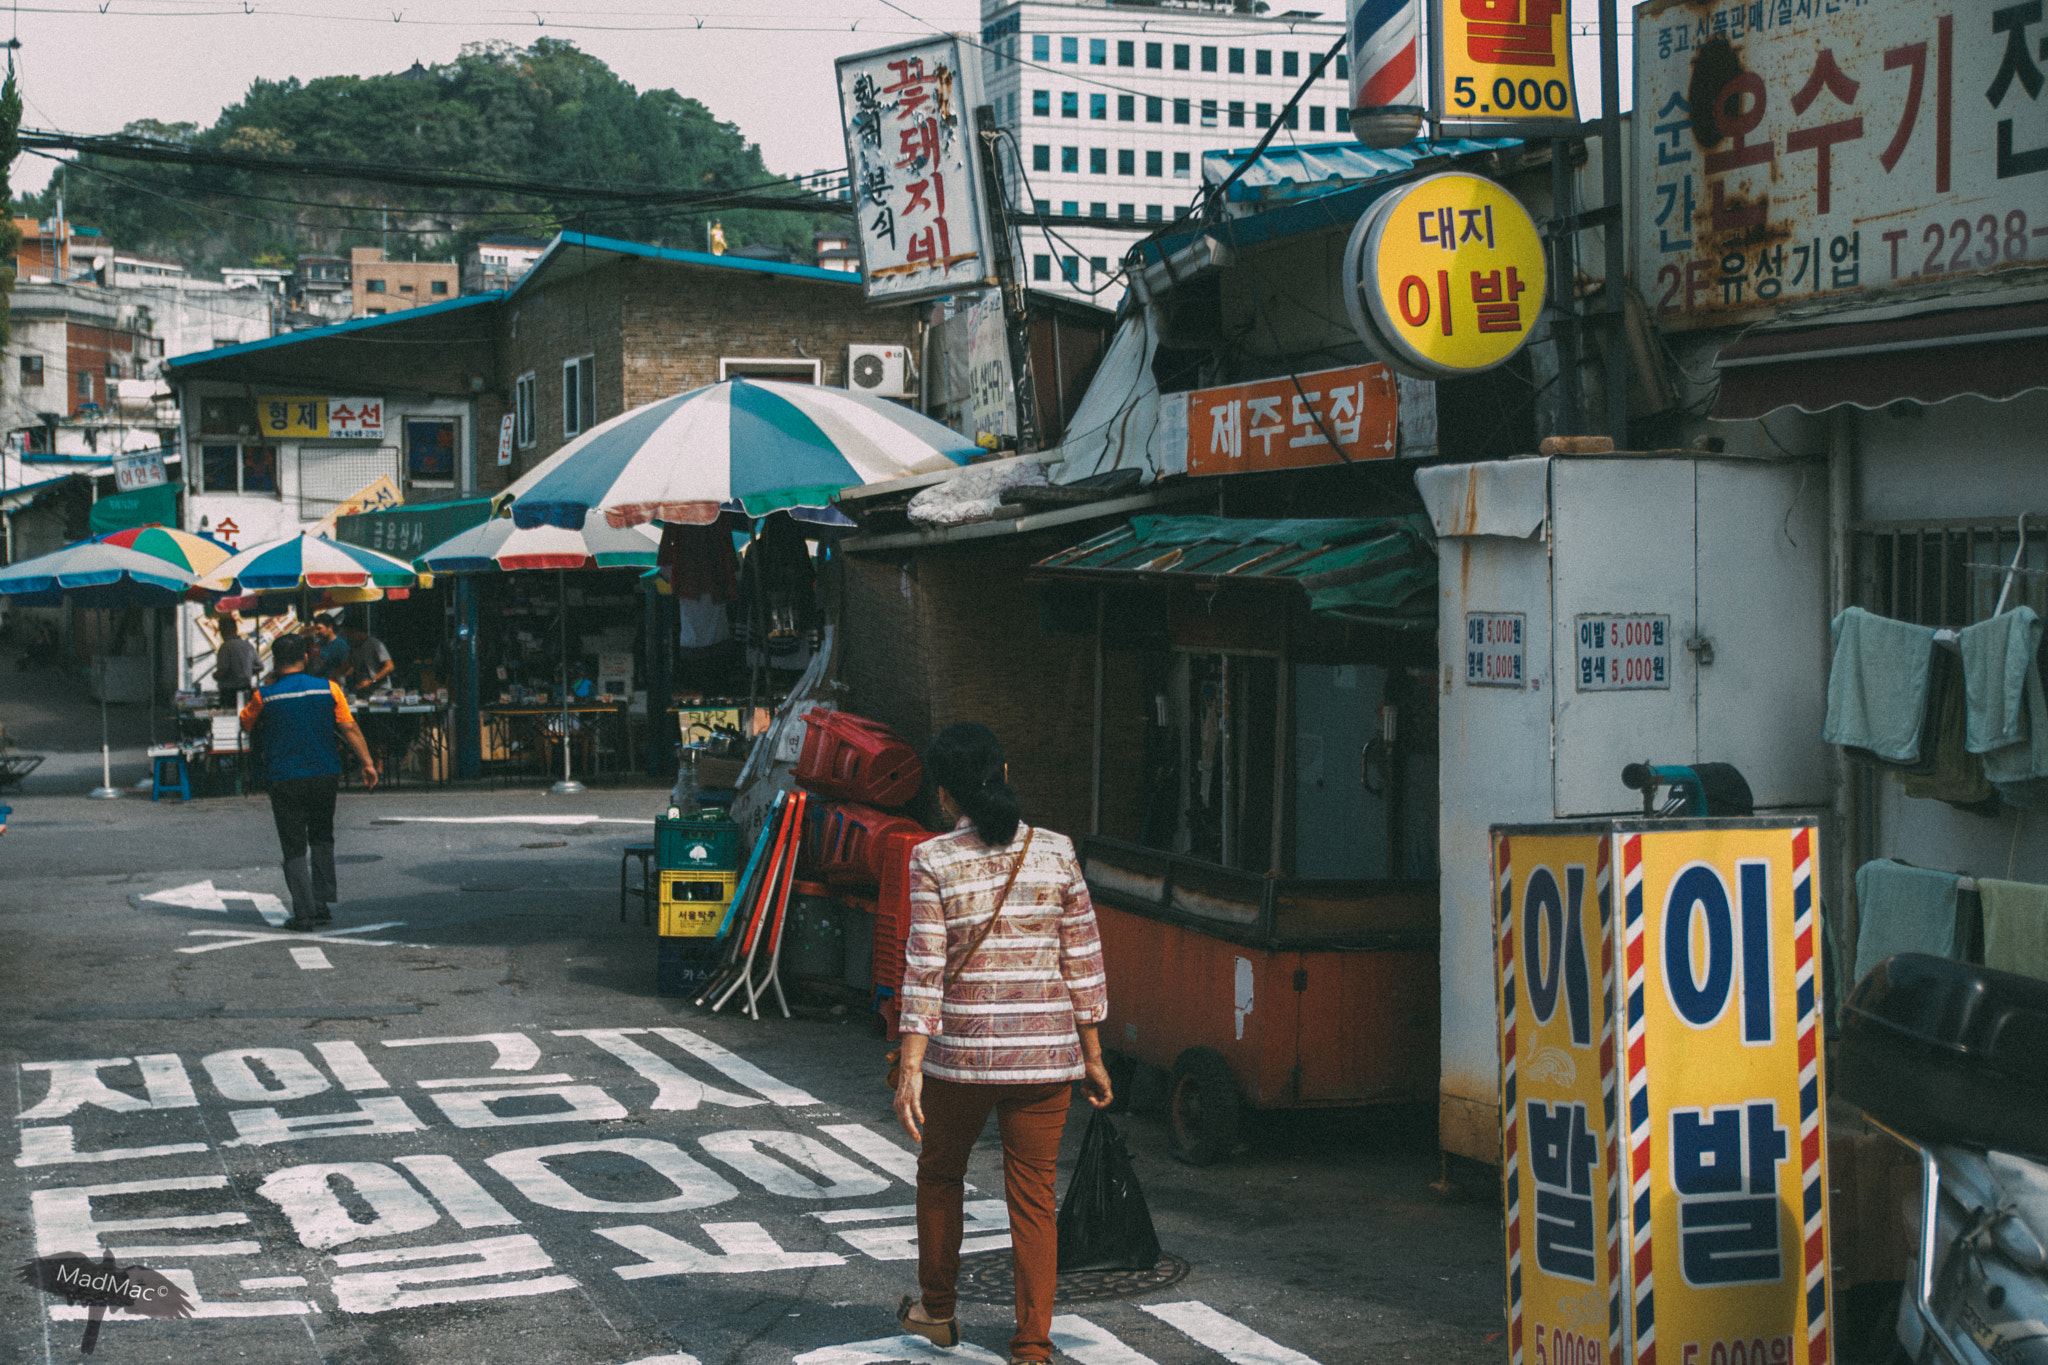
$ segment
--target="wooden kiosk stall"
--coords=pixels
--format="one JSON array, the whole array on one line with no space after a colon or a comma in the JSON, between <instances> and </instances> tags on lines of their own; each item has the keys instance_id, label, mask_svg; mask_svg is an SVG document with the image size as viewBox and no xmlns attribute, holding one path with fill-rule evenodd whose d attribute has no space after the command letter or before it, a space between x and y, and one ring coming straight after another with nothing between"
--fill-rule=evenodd
<instances>
[{"instance_id":1,"label":"wooden kiosk stall","mask_svg":"<svg viewBox=\"0 0 2048 1365\"><path fill-rule=\"evenodd\" d=\"M1091 835L1078 842L1104 937L1112 1013L1102 1033L1123 1089L1141 1064L1169 1072L1168 1111L1177 1153L1197 1165L1225 1156L1236 1143L1241 1110L1427 1101L1436 1094L1438 1042L1435 542L1421 518L1274 521L1209 517L1140 517L1033 565L1043 627L1093 631L1095 646Z\"/></svg>"}]
</instances>

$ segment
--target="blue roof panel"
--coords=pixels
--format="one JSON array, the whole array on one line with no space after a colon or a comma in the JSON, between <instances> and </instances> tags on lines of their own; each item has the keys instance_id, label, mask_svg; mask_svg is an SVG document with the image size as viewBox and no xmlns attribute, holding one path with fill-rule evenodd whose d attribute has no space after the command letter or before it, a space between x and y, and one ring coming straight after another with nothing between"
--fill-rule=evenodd
<instances>
[{"instance_id":1,"label":"blue roof panel","mask_svg":"<svg viewBox=\"0 0 2048 1365\"><path fill-rule=\"evenodd\" d=\"M1388 176L1411 173L1420 161L1440 157L1456 158L1520 145L1518 139L1424 139L1393 149L1371 149L1353 140L1288 147L1270 146L1231 186L1227 196L1231 202L1266 202L1296 200L1339 191ZM1204 152L1204 179L1218 184L1252 155L1252 148Z\"/></svg>"}]
</instances>

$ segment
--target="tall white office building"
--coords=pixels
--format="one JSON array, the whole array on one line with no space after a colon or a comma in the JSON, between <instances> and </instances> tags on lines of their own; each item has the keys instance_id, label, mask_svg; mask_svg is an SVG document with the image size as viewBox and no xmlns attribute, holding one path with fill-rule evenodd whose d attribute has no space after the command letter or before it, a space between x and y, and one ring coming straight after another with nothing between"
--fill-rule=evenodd
<instances>
[{"instance_id":1,"label":"tall white office building","mask_svg":"<svg viewBox=\"0 0 2048 1365\"><path fill-rule=\"evenodd\" d=\"M1124 286L1113 278L1122 256L1150 226L1185 215L1198 197L1204 151L1254 146L1310 71L1329 53L1345 30L1343 0L1318 11L1205 0L992 0L983 7L983 89L999 120L1015 137L1025 184L1010 176L1012 202L1018 210L1084 220L1111 218L1132 224L1129 230L1054 223L1054 241L1036 227L1023 228L1023 271L1030 286L1115 305ZM1349 138L1348 62L1341 56L1328 63L1274 140L1281 147Z\"/></svg>"}]
</instances>

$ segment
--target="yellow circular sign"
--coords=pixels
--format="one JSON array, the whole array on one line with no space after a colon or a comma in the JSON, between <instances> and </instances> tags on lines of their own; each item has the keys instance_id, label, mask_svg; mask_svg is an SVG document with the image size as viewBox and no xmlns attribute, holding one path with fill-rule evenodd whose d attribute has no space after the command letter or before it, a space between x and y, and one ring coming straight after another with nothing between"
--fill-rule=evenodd
<instances>
[{"instance_id":1,"label":"yellow circular sign","mask_svg":"<svg viewBox=\"0 0 2048 1365\"><path fill-rule=\"evenodd\" d=\"M1484 371L1505 362L1526 342L1540 314L1546 295L1546 259L1537 226L1518 200L1499 184L1475 175L1453 172L1428 177L1386 195L1359 223L1345 255L1346 299L1355 329L1392 367L1427 378L1448 378Z\"/></svg>"}]
</instances>

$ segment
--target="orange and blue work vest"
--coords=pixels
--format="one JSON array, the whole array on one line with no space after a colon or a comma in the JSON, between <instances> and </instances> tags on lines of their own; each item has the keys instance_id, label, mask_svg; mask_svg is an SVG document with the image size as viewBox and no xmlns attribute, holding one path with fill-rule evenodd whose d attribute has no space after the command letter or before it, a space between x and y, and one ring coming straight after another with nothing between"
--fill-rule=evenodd
<instances>
[{"instance_id":1,"label":"orange and blue work vest","mask_svg":"<svg viewBox=\"0 0 2048 1365\"><path fill-rule=\"evenodd\" d=\"M241 723L254 737L266 780L275 781L314 776L340 776L341 766L337 726L353 724L352 710L339 684L300 671L285 675L258 690L240 714Z\"/></svg>"}]
</instances>

